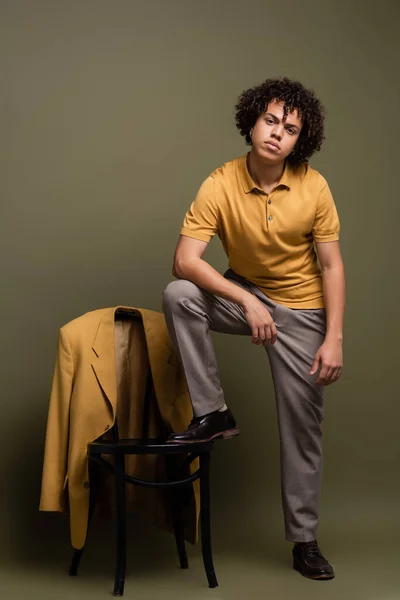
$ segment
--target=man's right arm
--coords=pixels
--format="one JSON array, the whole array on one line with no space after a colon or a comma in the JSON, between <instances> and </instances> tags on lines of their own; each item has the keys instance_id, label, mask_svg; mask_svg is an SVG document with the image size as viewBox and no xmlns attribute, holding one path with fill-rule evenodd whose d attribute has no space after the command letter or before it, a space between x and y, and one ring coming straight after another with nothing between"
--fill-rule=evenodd
<instances>
[{"instance_id":1,"label":"man's right arm","mask_svg":"<svg viewBox=\"0 0 400 600\"><path fill-rule=\"evenodd\" d=\"M180 279L186 279L192 282L202 289L212 294L216 295L233 302L243 307L245 301L251 294L242 288L230 282L219 273L209 264L202 257L209 243L186 236L181 235L176 248L172 273L176 277Z\"/></svg>"},{"instance_id":2,"label":"man's right arm","mask_svg":"<svg viewBox=\"0 0 400 600\"><path fill-rule=\"evenodd\" d=\"M201 289L235 303L241 306L245 312L245 316L252 330L253 343L259 345L269 341L276 342L277 332L270 314L260 301L252 294L239 286L227 280L202 258L208 243L188 236L181 235L176 248L172 272L175 277L191 281Z\"/></svg>"}]
</instances>

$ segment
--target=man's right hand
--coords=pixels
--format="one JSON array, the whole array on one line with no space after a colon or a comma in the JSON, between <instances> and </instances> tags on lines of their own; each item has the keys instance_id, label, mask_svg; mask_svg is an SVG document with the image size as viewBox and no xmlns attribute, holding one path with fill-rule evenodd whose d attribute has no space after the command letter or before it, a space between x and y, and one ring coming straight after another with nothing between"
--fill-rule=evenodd
<instances>
[{"instance_id":1,"label":"man's right hand","mask_svg":"<svg viewBox=\"0 0 400 600\"><path fill-rule=\"evenodd\" d=\"M270 313L256 297L250 294L244 301L242 305L245 315L245 317L252 331L252 343L258 345L265 345L269 343L274 344L277 339L277 329Z\"/></svg>"}]
</instances>

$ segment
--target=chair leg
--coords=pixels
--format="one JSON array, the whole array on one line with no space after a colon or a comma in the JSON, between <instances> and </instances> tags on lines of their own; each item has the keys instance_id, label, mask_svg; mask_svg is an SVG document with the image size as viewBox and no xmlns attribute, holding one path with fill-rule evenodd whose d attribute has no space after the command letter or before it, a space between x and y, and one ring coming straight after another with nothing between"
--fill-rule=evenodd
<instances>
[{"instance_id":1,"label":"chair leg","mask_svg":"<svg viewBox=\"0 0 400 600\"><path fill-rule=\"evenodd\" d=\"M169 491L169 495L172 520L174 530L176 545L180 562L180 567L185 570L189 567L185 543L184 532L184 527L182 517L182 500L179 488L171 488ZM173 480L178 478L178 471L176 468L175 457L172 455L166 455L166 467L168 480Z\"/></svg>"},{"instance_id":2,"label":"chair leg","mask_svg":"<svg viewBox=\"0 0 400 600\"><path fill-rule=\"evenodd\" d=\"M77 572L80 562L84 549L84 547L81 549L75 549L73 555L71 563L69 569L69 575L72 576L76 576Z\"/></svg>"},{"instance_id":3,"label":"chair leg","mask_svg":"<svg viewBox=\"0 0 400 600\"><path fill-rule=\"evenodd\" d=\"M217 579L215 573L212 556L211 539L210 506L210 452L200 453L200 506L201 528L201 532L202 552L204 565L210 589L218 586Z\"/></svg>"},{"instance_id":4,"label":"chair leg","mask_svg":"<svg viewBox=\"0 0 400 600\"><path fill-rule=\"evenodd\" d=\"M115 455L115 475L116 497L116 560L115 579L113 596L123 596L124 590L126 563L126 518L125 473L125 456L122 452Z\"/></svg>"},{"instance_id":5,"label":"chair leg","mask_svg":"<svg viewBox=\"0 0 400 600\"><path fill-rule=\"evenodd\" d=\"M87 536L90 527L96 502L97 484L97 480L98 474L95 470L95 466L89 462L89 470L90 492L89 508L87 528ZM74 549L73 555L69 570L69 576L76 576L85 547L84 545L81 549Z\"/></svg>"}]
</instances>

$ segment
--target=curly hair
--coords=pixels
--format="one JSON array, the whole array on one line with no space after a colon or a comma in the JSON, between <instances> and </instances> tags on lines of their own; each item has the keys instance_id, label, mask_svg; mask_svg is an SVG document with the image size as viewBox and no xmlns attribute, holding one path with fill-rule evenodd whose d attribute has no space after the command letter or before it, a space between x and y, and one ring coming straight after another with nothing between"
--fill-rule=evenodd
<instances>
[{"instance_id":1,"label":"curly hair","mask_svg":"<svg viewBox=\"0 0 400 600\"><path fill-rule=\"evenodd\" d=\"M241 94L235 107L236 111L236 125L247 144L251 144L250 130L255 124L257 120L267 109L269 102L275 100L284 101L284 116L296 109L302 119L303 124L300 134L293 151L286 159L291 165L296 166L308 161L311 156L320 149L324 138L324 127L325 109L312 90L306 89L300 82L284 77L277 79L268 79L256 87L246 90Z\"/></svg>"}]
</instances>

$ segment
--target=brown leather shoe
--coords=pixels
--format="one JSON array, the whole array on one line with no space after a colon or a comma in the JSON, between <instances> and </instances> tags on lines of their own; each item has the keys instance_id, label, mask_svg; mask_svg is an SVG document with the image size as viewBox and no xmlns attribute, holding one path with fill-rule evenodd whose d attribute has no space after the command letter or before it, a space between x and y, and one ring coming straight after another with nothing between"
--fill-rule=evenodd
<instances>
[{"instance_id":1,"label":"brown leather shoe","mask_svg":"<svg viewBox=\"0 0 400 600\"><path fill-rule=\"evenodd\" d=\"M313 540L309 542L296 543L292 551L293 557L293 567L305 577L312 579L323 580L333 579L335 575L332 567L322 554L318 546L317 540Z\"/></svg>"},{"instance_id":2,"label":"brown leather shoe","mask_svg":"<svg viewBox=\"0 0 400 600\"><path fill-rule=\"evenodd\" d=\"M183 433L173 433L168 437L167 442L176 443L189 443L206 442L220 438L227 439L239 434L239 429L233 416L229 408L223 412L216 411L200 417L194 417L189 426Z\"/></svg>"}]
</instances>

